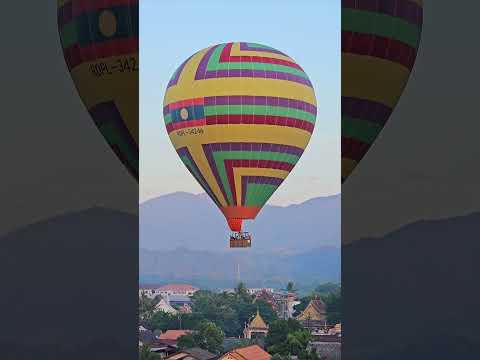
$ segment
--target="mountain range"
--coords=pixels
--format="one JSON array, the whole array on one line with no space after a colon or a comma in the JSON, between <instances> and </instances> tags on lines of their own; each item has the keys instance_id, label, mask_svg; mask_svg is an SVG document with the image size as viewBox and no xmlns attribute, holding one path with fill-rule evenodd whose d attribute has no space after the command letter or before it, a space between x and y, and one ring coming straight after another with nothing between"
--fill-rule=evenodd
<instances>
[{"instance_id":1,"label":"mountain range","mask_svg":"<svg viewBox=\"0 0 480 360\"><path fill-rule=\"evenodd\" d=\"M183 248L193 251L229 251L228 243L229 229L222 213L205 194L196 195L182 192L178 192L151 199L139 205L140 248L151 250L171 251L179 248ZM341 201L340 195L315 198L297 205L291 205L286 207L266 205L254 221L244 221L246 230L252 233L253 240L252 249L256 251L295 254L306 252L323 247L340 247Z\"/></svg>"},{"instance_id":2,"label":"mountain range","mask_svg":"<svg viewBox=\"0 0 480 360\"><path fill-rule=\"evenodd\" d=\"M357 240L342 248L342 297L344 301L342 307L344 323L349 335L342 340L342 358L360 359L477 359L480 341L478 334L480 294L478 275L480 271L480 213L473 213L469 215L436 220L423 220L405 226L382 237ZM440 350L445 356L437 357Z\"/></svg>"},{"instance_id":3,"label":"mountain range","mask_svg":"<svg viewBox=\"0 0 480 360\"><path fill-rule=\"evenodd\" d=\"M224 217L219 210L205 194L196 195L183 192L177 192L152 199L141 204L139 210L140 246L140 281L146 283L179 282L192 282L198 286L209 288L231 287L240 279L246 282L248 286L258 286L281 287L291 280L305 284L340 281L340 195L312 199L300 204L283 207L266 205L254 221L246 221L245 226L253 235L252 249L229 249L228 244L229 230Z\"/></svg>"},{"instance_id":4,"label":"mountain range","mask_svg":"<svg viewBox=\"0 0 480 360\"><path fill-rule=\"evenodd\" d=\"M312 287L321 283L340 281L340 264L341 252L339 247L323 247L299 254L287 254L252 251L241 249L237 252L223 252L192 250L181 248L175 250L157 251L140 249L140 283L164 283L168 282L181 283L192 283L202 288L209 288L213 289L234 287L239 280L243 281L250 287L267 287L280 288L285 286L288 281L293 281L304 286L312 284Z\"/></svg>"},{"instance_id":5,"label":"mountain range","mask_svg":"<svg viewBox=\"0 0 480 360\"><path fill-rule=\"evenodd\" d=\"M138 294L132 291L138 284L138 218L131 214L103 208L92 208L86 210L60 215L19 229L0 238L0 279L4 290L0 299L0 353L7 342L36 345L59 344L66 347L92 346L99 341L115 344L128 353L137 343L125 344L124 339L136 338L138 321L134 310L138 305ZM66 329L67 318L70 326Z\"/></svg>"}]
</instances>

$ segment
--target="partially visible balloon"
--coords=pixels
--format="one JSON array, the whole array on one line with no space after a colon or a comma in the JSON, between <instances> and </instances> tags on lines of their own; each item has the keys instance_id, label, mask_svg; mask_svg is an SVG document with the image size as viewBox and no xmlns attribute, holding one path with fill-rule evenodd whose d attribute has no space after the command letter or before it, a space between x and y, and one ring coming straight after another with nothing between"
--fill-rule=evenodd
<instances>
[{"instance_id":1,"label":"partially visible balloon","mask_svg":"<svg viewBox=\"0 0 480 360\"><path fill-rule=\"evenodd\" d=\"M423 0L342 0L342 149L342 182L345 181L367 152L384 126L397 103L405 87L414 64L420 40L423 18Z\"/></svg>"},{"instance_id":2,"label":"partially visible balloon","mask_svg":"<svg viewBox=\"0 0 480 360\"><path fill-rule=\"evenodd\" d=\"M164 101L164 120L168 134L179 156L191 173L224 214L232 231L241 232L243 219L254 219L264 205L298 162L311 137L316 121L316 100L312 85L306 74L294 60L279 51L264 45L241 42L215 45L196 53L186 60L174 73L168 85Z\"/></svg>"},{"instance_id":3,"label":"partially visible balloon","mask_svg":"<svg viewBox=\"0 0 480 360\"><path fill-rule=\"evenodd\" d=\"M58 0L58 26L65 59L72 78L81 97L96 125L115 153L131 174L138 182L138 55L139 51L138 32L138 0Z\"/></svg>"}]
</instances>

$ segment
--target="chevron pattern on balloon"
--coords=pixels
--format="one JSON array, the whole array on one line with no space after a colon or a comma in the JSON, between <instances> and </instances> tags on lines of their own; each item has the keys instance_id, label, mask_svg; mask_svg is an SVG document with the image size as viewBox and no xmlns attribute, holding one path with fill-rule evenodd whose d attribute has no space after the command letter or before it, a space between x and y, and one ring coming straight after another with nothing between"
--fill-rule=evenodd
<instances>
[{"instance_id":1,"label":"chevron pattern on balloon","mask_svg":"<svg viewBox=\"0 0 480 360\"><path fill-rule=\"evenodd\" d=\"M163 113L166 130L183 163L224 214L230 224L241 219L253 219L298 162L314 130L317 112L315 94L311 83L304 71L295 61L280 51L261 44L240 42L215 45L195 53L182 63L173 74L168 84L164 102Z\"/></svg>"}]
</instances>

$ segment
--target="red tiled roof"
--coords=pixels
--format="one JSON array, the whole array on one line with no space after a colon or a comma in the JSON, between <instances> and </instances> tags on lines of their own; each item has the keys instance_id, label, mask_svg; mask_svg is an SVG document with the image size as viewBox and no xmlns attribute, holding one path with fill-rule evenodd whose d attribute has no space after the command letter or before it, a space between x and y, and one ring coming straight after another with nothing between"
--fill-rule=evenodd
<instances>
[{"instance_id":1,"label":"red tiled roof","mask_svg":"<svg viewBox=\"0 0 480 360\"><path fill-rule=\"evenodd\" d=\"M179 308L178 311L181 313L192 313L192 308L187 304L185 304Z\"/></svg>"},{"instance_id":2,"label":"red tiled roof","mask_svg":"<svg viewBox=\"0 0 480 360\"><path fill-rule=\"evenodd\" d=\"M237 360L270 360L271 356L261 348L257 345L253 345L247 347L235 349L229 352L219 359L227 358L225 357L229 356Z\"/></svg>"},{"instance_id":3,"label":"red tiled roof","mask_svg":"<svg viewBox=\"0 0 480 360\"><path fill-rule=\"evenodd\" d=\"M166 332L161 334L159 337L160 340L178 340L178 338L182 336L192 332L191 330L167 330Z\"/></svg>"}]
</instances>

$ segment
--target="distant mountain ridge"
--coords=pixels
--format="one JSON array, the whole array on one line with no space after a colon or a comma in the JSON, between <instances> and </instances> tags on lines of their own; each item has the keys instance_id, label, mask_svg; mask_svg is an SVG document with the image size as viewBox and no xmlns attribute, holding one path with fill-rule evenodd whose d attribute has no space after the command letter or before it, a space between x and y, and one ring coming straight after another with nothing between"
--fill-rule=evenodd
<instances>
[{"instance_id":1,"label":"distant mountain ridge","mask_svg":"<svg viewBox=\"0 0 480 360\"><path fill-rule=\"evenodd\" d=\"M218 288L233 287L239 279L245 282L252 287L282 287L289 281L300 282L304 284L334 282L340 282L340 268L341 249L336 247L323 247L300 254L267 253L244 250L226 252L204 251L198 251L182 248L166 251L155 251L140 249L140 283L187 282L203 288Z\"/></svg>"},{"instance_id":2,"label":"distant mountain ridge","mask_svg":"<svg viewBox=\"0 0 480 360\"><path fill-rule=\"evenodd\" d=\"M140 204L139 211L140 241L140 247L145 249L171 251L181 247L191 250L227 250L229 230L224 217L219 210L205 194L196 195L183 192L177 192L152 199ZM253 234L253 244L252 248L258 251L300 253L324 246L340 246L341 206L341 198L339 194L334 196L314 198L300 204L283 207L266 205L255 220L245 222L245 228Z\"/></svg>"},{"instance_id":3,"label":"distant mountain ridge","mask_svg":"<svg viewBox=\"0 0 480 360\"><path fill-rule=\"evenodd\" d=\"M5 291L0 298L0 343L20 341L31 344L57 344L90 346L87 341L114 342L136 337L137 317L128 315L137 305L137 297L132 291L138 280L138 223L136 215L104 208L93 208L64 214L23 227L0 238L0 278ZM76 325L65 332L65 318ZM119 301L109 301L105 294L115 294ZM42 332L38 333L31 323L42 324ZM18 266L19 260L29 266ZM92 326L95 324L109 324L109 326ZM121 347L129 345L121 343Z\"/></svg>"},{"instance_id":4,"label":"distant mountain ridge","mask_svg":"<svg viewBox=\"0 0 480 360\"><path fill-rule=\"evenodd\" d=\"M346 301L342 306L343 316L348 322L348 327L353 334L362 334L350 338L342 353L345 357L355 359L402 359L406 358L429 359L440 349L458 352L465 352L464 356L446 356L441 359L470 359L477 358L466 355L478 341L480 290L478 283L478 274L480 270L480 244L478 240L480 229L480 212L467 215L438 220L423 220L407 225L382 237L360 239L342 248L342 277L348 280L348 284L342 288L342 297L356 301ZM365 323L371 329L382 329L382 331L365 331ZM398 348L398 338L404 343L404 348Z\"/></svg>"}]
</instances>

